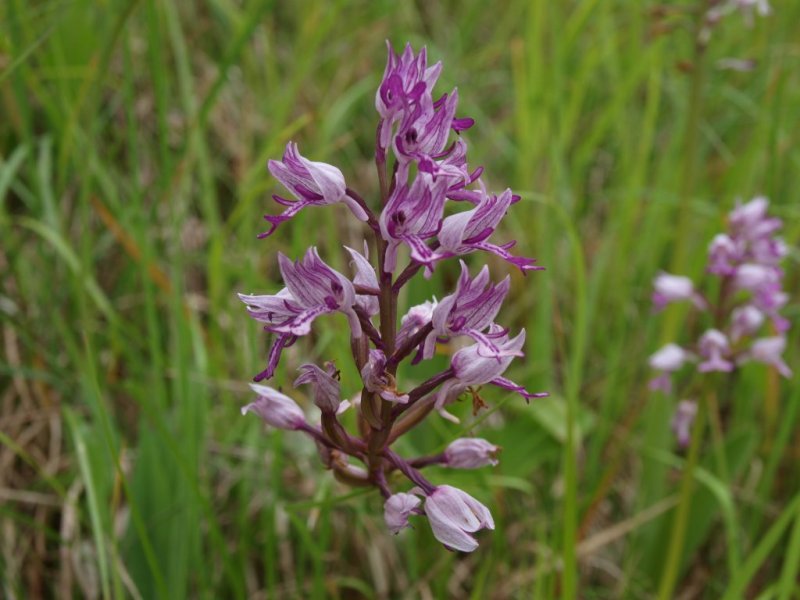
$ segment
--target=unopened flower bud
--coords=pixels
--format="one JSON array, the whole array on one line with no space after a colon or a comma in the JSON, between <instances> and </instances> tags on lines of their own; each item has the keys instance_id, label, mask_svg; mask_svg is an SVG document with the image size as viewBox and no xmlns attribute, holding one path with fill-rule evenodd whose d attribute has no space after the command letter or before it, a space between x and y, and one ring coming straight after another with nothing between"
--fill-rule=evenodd
<instances>
[{"instance_id":1,"label":"unopened flower bud","mask_svg":"<svg viewBox=\"0 0 800 600\"><path fill-rule=\"evenodd\" d=\"M459 489L448 485L437 486L425 501L424 508L435 537L448 548L465 552L472 552L478 547L478 543L471 534L483 528L494 529L494 522L488 509L473 497Z\"/></svg>"},{"instance_id":2,"label":"unopened flower bud","mask_svg":"<svg viewBox=\"0 0 800 600\"><path fill-rule=\"evenodd\" d=\"M690 278L666 273L660 273L653 282L654 290L652 297L653 302L657 309L661 309L673 302L685 300L691 300L699 309L704 309L706 305L705 301L699 295L695 293L693 281Z\"/></svg>"},{"instance_id":3,"label":"unopened flower bud","mask_svg":"<svg viewBox=\"0 0 800 600\"><path fill-rule=\"evenodd\" d=\"M405 493L397 493L389 497L386 501L384 507L384 518L388 529L394 534L409 526L408 519L411 514L415 512L416 507L420 504L421 500L416 495Z\"/></svg>"},{"instance_id":4,"label":"unopened flower bud","mask_svg":"<svg viewBox=\"0 0 800 600\"><path fill-rule=\"evenodd\" d=\"M444 453L445 457L445 464L452 468L472 469L482 467L488 465L494 466L498 464L496 456L500 448L481 438L461 438L452 442L446 449Z\"/></svg>"},{"instance_id":5,"label":"unopened flower bud","mask_svg":"<svg viewBox=\"0 0 800 600\"><path fill-rule=\"evenodd\" d=\"M306 425L305 415L300 407L289 397L267 386L251 383L250 387L258 394L258 399L242 408L243 415L253 411L268 424L277 428L291 430L299 429Z\"/></svg>"},{"instance_id":6,"label":"unopened flower bud","mask_svg":"<svg viewBox=\"0 0 800 600\"><path fill-rule=\"evenodd\" d=\"M659 371L672 372L679 370L683 364L692 358L692 354L674 343L671 343L664 346L650 357L649 362L650 367Z\"/></svg>"}]
</instances>

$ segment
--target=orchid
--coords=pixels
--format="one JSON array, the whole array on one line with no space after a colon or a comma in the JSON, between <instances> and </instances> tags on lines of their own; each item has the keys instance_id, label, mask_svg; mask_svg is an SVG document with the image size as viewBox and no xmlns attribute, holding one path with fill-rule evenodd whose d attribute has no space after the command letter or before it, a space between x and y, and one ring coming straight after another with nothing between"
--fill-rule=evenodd
<instances>
[{"instance_id":1,"label":"orchid","mask_svg":"<svg viewBox=\"0 0 800 600\"><path fill-rule=\"evenodd\" d=\"M436 180L426 173L419 173L410 187L404 183L396 185L394 192L389 198L380 218L379 224L382 236L388 243L383 268L384 272L393 272L397 265L397 251L403 242L411 249L411 258L422 264L430 265L434 255L426 240L436 235L441 225L446 195L447 180L443 178Z\"/></svg>"},{"instance_id":2,"label":"orchid","mask_svg":"<svg viewBox=\"0 0 800 600\"><path fill-rule=\"evenodd\" d=\"M310 161L300 154L296 144L288 142L282 161L269 160L268 166L270 173L277 179L297 198L293 202L274 194L273 199L278 203L288 207L281 215L263 217L271 224L271 228L259 237L268 237L279 224L290 219L305 207L313 205L323 205L344 202L358 219L363 221L367 220L367 214L357 201L347 195L344 177L339 169L329 164Z\"/></svg>"},{"instance_id":3,"label":"orchid","mask_svg":"<svg viewBox=\"0 0 800 600\"><path fill-rule=\"evenodd\" d=\"M710 277L699 285L687 277L661 273L654 280L653 302L657 310L662 310L670 303L689 301L708 325L693 344L685 346L669 343L650 357L650 366L660 373L650 383L650 389L672 393L671 379L688 363L697 360L696 370L699 374L733 373L753 361L771 366L783 377L791 377L792 371L782 358L786 343L786 332L790 324L779 312L789 298L782 288L783 271L779 265L787 253L786 244L776 235L782 227L781 220L768 214L769 203L764 197L757 197L749 202L737 205L729 214L727 230L714 236L709 245L706 271ZM685 445L686 422L692 422L685 414L682 418L676 413L674 429L679 432L679 444ZM712 300L698 290L715 289L718 297Z\"/></svg>"},{"instance_id":4,"label":"orchid","mask_svg":"<svg viewBox=\"0 0 800 600\"><path fill-rule=\"evenodd\" d=\"M277 261L285 287L270 295L239 294L251 317L274 336L265 369L253 379L259 381L274 377L285 349L317 328L319 317L341 313L349 325L349 344L362 392L351 400L343 399L341 373L332 362L301 364L293 386L308 386L319 420L309 419L293 399L268 385L251 385L258 398L242 411L259 415L271 427L302 432L314 440L322 463L343 484L376 487L384 497L384 518L389 532L398 533L418 517L427 518L435 538L451 550L469 552L477 549L476 531L495 528L489 509L463 490L430 482L421 471L431 464L463 470L497 465L499 446L480 438L458 438L441 452L404 459L390 445L435 411L451 421L458 418L444 409L465 392L472 393L475 412L486 404L477 391L489 384L521 395L528 401L548 394L532 393L503 375L515 358L523 356L525 330L511 338L509 329L495 322L512 283L509 275L496 282L485 265L473 276L463 259L457 285L440 299L417 300L398 320L398 305L402 289L417 273L428 277L439 263L478 252L494 254L524 272L541 269L530 259L510 254L514 242L489 242L513 204L521 199L508 188L499 194L489 193L480 178L484 169L468 165L467 142L459 135L474 124L471 118L457 116L459 96L456 90L435 99L432 90L442 70L441 62L429 67L425 49L415 53L409 44L399 55L389 46L388 62L374 100L379 118L375 154L381 202L369 203L345 183L344 174L335 166L306 159L290 141L281 160L269 161L269 171L295 198L273 197L286 208L281 215L265 217L272 227L259 237L266 237L305 208L343 203L374 240L372 256L367 242L342 249L349 256L350 272L342 274L323 261L314 246L298 258L278 253ZM448 367L423 381L397 380L401 362L433 361L437 346L451 356ZM414 486L406 491L396 490L398 473ZM346 413L358 421L358 435L346 428ZM458 337L474 343L457 351L449 347ZM386 161L395 159L391 172ZM473 206L462 211L464 201Z\"/></svg>"},{"instance_id":5,"label":"orchid","mask_svg":"<svg viewBox=\"0 0 800 600\"><path fill-rule=\"evenodd\" d=\"M484 267L474 279L470 279L468 267L461 261L462 272L454 293L442 299L432 311L431 322L433 328L424 341L423 358L429 358L433 356L436 338L448 338L458 335L467 335L479 343L479 348L485 351L484 356L502 356L490 337L482 333L494 320L510 287L510 280L507 276L500 284L494 285L490 284L488 267Z\"/></svg>"},{"instance_id":6,"label":"orchid","mask_svg":"<svg viewBox=\"0 0 800 600\"><path fill-rule=\"evenodd\" d=\"M506 189L500 196L487 194L482 190L476 205L473 209L455 214L444 219L441 229L437 237L441 247L435 256L435 260L448 257L467 254L479 250L494 254L516 266L524 273L531 270L542 270L543 267L533 265L534 259L513 256L508 250L513 247L514 242L497 245L487 241L514 201L514 197L510 189Z\"/></svg>"},{"instance_id":7,"label":"orchid","mask_svg":"<svg viewBox=\"0 0 800 600\"><path fill-rule=\"evenodd\" d=\"M258 321L266 323L265 330L278 334L270 353L267 368L257 379L270 378L278 362L282 348L294 342L297 337L309 334L312 323L318 316L337 311L343 312L348 318L354 337L361 337L361 326L353 308L355 300L355 291L351 281L325 264L320 258L315 247L311 247L302 260L293 262L280 252L277 258L286 287L274 295L251 295L239 294L239 298L247 305L249 314Z\"/></svg>"}]
</instances>

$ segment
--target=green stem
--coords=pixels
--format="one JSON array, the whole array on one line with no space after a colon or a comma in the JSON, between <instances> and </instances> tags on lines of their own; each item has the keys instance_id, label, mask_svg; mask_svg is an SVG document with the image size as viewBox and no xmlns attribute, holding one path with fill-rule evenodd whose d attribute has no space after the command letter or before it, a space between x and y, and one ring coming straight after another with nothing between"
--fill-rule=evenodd
<instances>
[{"instance_id":1,"label":"green stem","mask_svg":"<svg viewBox=\"0 0 800 600\"><path fill-rule=\"evenodd\" d=\"M688 237L691 222L690 207L695 188L698 150L700 143L700 133L703 103L703 90L705 78L705 43L700 39L706 13L705 2L698 7L693 30L694 40L689 98L689 111L684 132L683 160L680 184L678 191L678 213L673 242L674 250L669 268L672 273L684 273L690 248ZM684 311L671 311L665 317L662 333L664 341L671 341L678 328L680 320L686 317Z\"/></svg>"},{"instance_id":2,"label":"green stem","mask_svg":"<svg viewBox=\"0 0 800 600\"><path fill-rule=\"evenodd\" d=\"M703 26L705 15L705 10L700 10L696 19L694 34L695 41L692 62L692 68L690 86L689 113L684 134L684 156L679 199L678 220L676 234L677 245L671 266L672 272L682 272L688 255L689 245L681 242L687 239L689 225L691 221L689 208L695 185L703 103L703 90L705 78L705 45L700 39L700 32Z\"/></svg>"},{"instance_id":3,"label":"green stem","mask_svg":"<svg viewBox=\"0 0 800 600\"><path fill-rule=\"evenodd\" d=\"M698 462L699 452L705 424L707 407L705 402L699 402L698 412L693 428L689 452L682 475L679 501L670 536L666 566L664 570L659 588L658 600L671 600L674 596L674 591L679 573L684 549L684 544L694 485L695 470Z\"/></svg>"},{"instance_id":4,"label":"green stem","mask_svg":"<svg viewBox=\"0 0 800 600\"><path fill-rule=\"evenodd\" d=\"M577 547L578 484L577 448L580 443L580 436L576 426L578 402L583 376L583 369L588 341L589 321L589 305L586 278L586 267L583 248L574 224L564 209L558 204L551 205L562 220L569 239L572 253L575 280L574 333L565 385L566 415L566 435L563 458L563 468L565 485L562 542L563 571L561 581L563 598L568 599L578 598Z\"/></svg>"},{"instance_id":5,"label":"green stem","mask_svg":"<svg viewBox=\"0 0 800 600\"><path fill-rule=\"evenodd\" d=\"M708 397L709 420L712 434L713 447L717 471L719 476L729 489L733 487L726 455L719 407L716 392L712 392ZM727 556L729 572L734 575L741 563L741 557L739 551L738 533L736 529L728 528ZM735 515L736 509L735 502L732 502L732 509ZM733 523L738 523L738 519L734 518Z\"/></svg>"}]
</instances>

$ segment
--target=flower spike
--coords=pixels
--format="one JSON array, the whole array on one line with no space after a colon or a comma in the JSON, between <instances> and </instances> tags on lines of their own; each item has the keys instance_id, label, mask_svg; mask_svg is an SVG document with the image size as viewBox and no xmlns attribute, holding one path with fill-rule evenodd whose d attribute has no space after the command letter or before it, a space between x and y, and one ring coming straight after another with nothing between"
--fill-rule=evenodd
<instances>
[{"instance_id":1,"label":"flower spike","mask_svg":"<svg viewBox=\"0 0 800 600\"><path fill-rule=\"evenodd\" d=\"M268 379L276 375L283 350L325 325L322 316L340 312L348 319L349 335L330 332L315 337L321 349L343 337L348 343L354 367L338 370L333 363L303 360L293 386L308 385L319 421L307 421L303 410L288 396L271 387L253 384L257 399L242 410L256 413L272 427L298 431L312 438L322 464L341 484L376 487L384 499L384 519L388 530L395 534L408 527L413 516L426 517L436 538L452 551L472 552L477 548L476 531L495 528L489 509L463 490L430 482L421 471L429 465L465 469L496 465L500 447L478 437L457 439L439 453L406 460L391 448L397 438L422 421L432 409L456 421L444 408L464 392L472 393L475 411L485 404L477 392L486 383L521 395L526 401L548 394L531 392L503 375L514 358L522 355L525 331L510 339L508 329L494 323L511 286L510 275L495 283L487 266L478 266L474 278L463 260L455 289L436 294L443 300L416 300L398 322L398 304L405 285L418 274L430 278L435 266L453 258L486 251L526 272L540 269L532 259L511 255L512 242L500 243L492 240L510 206L520 199L508 189L498 195L487 193L481 181L483 168L468 165L468 142L460 135L475 124L472 118L458 114L458 90L435 97L433 89L443 68L440 62L429 66L425 48L416 53L408 43L400 54L387 42L389 58L374 99L378 117L374 152L380 197L372 202L347 185L343 173L333 165L307 160L290 141L281 160L269 160L269 172L289 191L288 197L272 196L284 208L282 214L265 216L271 227L259 237L266 237L306 207L344 203L358 222L340 227L351 238L362 231L375 238L347 246L351 278L331 268L312 246L296 261L278 252L277 261L284 286L274 293L261 295L238 294L249 314L273 336L266 367L254 380ZM406 360L412 367L435 354L437 343L454 341L459 338L474 342L452 354L449 367L435 374L401 367ZM782 299L763 285L752 308L768 319ZM752 359L776 363L768 343ZM394 491L398 473L413 485L408 492ZM750 335L752 315L742 315L741 335ZM777 252L773 246L761 245L757 255ZM348 400L341 396L346 388L356 393ZM356 382L345 378L348 373L359 373ZM397 271L404 254L410 261ZM371 264L368 246L375 250Z\"/></svg>"}]
</instances>

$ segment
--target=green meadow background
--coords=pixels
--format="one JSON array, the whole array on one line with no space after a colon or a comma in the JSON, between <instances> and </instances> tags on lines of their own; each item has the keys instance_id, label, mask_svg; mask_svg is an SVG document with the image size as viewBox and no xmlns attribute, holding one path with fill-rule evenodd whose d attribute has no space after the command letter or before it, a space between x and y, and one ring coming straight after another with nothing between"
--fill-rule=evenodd
<instances>
[{"instance_id":1,"label":"green meadow background","mask_svg":"<svg viewBox=\"0 0 800 600\"><path fill-rule=\"evenodd\" d=\"M0 10L0 594L7 598L655 598L798 599L800 559L799 313L800 265L800 1L774 1L774 14L749 26L735 13L720 25L702 56L693 45L694 15L706 1L548 0L419 2L318 0L3 0ZM526 354L507 374L533 391L549 390L552 397L529 404L498 389L483 389L490 408L474 418L466 401L458 408L460 427L434 417L396 446L407 456L439 451L453 436L472 432L503 446L500 466L473 472L429 471L432 481L460 486L489 506L498 524L472 555L451 554L435 541L424 518L396 538L385 531L379 494L346 489L321 467L307 438L272 430L238 410L252 398L246 383L265 363L269 337L247 316L235 291L271 293L281 287L275 253L297 257L312 243L335 268L348 271L342 244L359 248L364 232L342 206L307 210L267 240L256 240L278 187L265 166L292 139L309 158L338 164L351 185L374 203L378 186L371 160L376 122L373 96L384 68L386 38L399 50L406 40L446 65L437 91L459 87L462 114L478 121L467 134L471 165L485 165L489 189L511 187L521 195L496 239L518 239L517 253L536 257L548 270L524 276L489 258L495 279L510 271L513 285L499 322L528 332ZM737 200L767 194L791 248L784 282L792 298L784 314L794 323L785 357L797 375L787 382L762 365L748 366L719 389L717 418L703 434L698 467L686 490L686 536L670 566L668 556L686 456L675 444L668 426L677 398L647 393L647 356L667 341L689 342L693 323L680 306L654 316L649 299L651 281L660 268L700 277L707 244ZM321 318L313 334L286 351L273 384L289 391L299 363L336 358L348 396L360 389L350 363L344 317ZM450 265L408 287L403 307L452 290L458 266ZM427 366L401 372L401 387L409 388L448 362L444 353ZM734 57L756 61L748 73L719 69L718 60ZM311 404L302 388L293 393L302 405Z\"/></svg>"}]
</instances>

